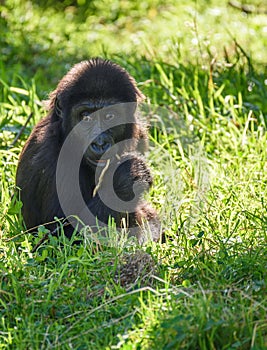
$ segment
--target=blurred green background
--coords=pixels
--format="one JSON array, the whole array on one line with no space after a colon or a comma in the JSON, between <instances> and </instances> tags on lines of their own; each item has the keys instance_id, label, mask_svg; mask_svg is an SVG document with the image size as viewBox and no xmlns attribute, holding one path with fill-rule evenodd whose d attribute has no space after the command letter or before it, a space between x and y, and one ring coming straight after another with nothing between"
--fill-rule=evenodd
<instances>
[{"instance_id":1,"label":"blurred green background","mask_svg":"<svg viewBox=\"0 0 267 350\"><path fill-rule=\"evenodd\" d=\"M2 74L13 75L14 72L29 78L33 77L42 83L41 94L55 84L65 71L73 64L81 60L94 56L106 56L110 57L116 55L127 57L130 62L135 62L136 58L144 57L148 59L165 60L169 63L186 62L207 67L214 57L222 65L232 60L236 53L235 39L261 70L265 70L267 38L266 10L267 4L261 0L240 1L239 5L250 3L252 15L231 6L227 0L202 0L176 1L172 0L138 1L119 0L85 1L30 1L9 0L0 2L0 27L1 33L0 40L1 68Z\"/></svg>"}]
</instances>

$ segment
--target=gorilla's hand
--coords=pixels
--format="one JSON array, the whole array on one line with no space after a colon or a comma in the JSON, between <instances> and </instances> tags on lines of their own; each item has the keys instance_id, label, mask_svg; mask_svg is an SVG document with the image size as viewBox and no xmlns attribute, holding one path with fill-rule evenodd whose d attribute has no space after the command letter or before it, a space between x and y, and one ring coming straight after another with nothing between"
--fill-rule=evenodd
<instances>
[{"instance_id":1,"label":"gorilla's hand","mask_svg":"<svg viewBox=\"0 0 267 350\"><path fill-rule=\"evenodd\" d=\"M129 201L134 199L137 201L140 199L144 191L148 190L152 183L152 178L151 174L142 157L135 154L126 154L121 157L116 170L114 174L113 181L114 190L117 195L121 200L125 201Z\"/></svg>"}]
</instances>

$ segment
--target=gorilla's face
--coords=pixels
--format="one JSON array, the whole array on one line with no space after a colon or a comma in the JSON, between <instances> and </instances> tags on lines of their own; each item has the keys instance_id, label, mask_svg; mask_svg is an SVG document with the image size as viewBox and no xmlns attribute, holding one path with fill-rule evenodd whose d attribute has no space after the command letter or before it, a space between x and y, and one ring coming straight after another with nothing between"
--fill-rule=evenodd
<instances>
[{"instance_id":1,"label":"gorilla's face","mask_svg":"<svg viewBox=\"0 0 267 350\"><path fill-rule=\"evenodd\" d=\"M109 159L110 162L125 151L129 151L134 139L134 130L136 121L135 116L136 103L120 103L110 100L100 101L83 101L76 104L70 109L69 113L66 113L63 119L66 125L69 130L75 128L79 142L81 142L84 148L84 160L92 167L100 166L104 167ZM128 140L127 143L121 143L119 142Z\"/></svg>"}]
</instances>

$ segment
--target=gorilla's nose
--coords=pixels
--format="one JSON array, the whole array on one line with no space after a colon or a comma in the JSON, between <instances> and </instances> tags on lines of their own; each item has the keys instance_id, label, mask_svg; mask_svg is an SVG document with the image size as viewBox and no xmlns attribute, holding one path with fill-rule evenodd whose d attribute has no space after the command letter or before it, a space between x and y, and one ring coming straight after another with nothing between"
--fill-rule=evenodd
<instances>
[{"instance_id":1,"label":"gorilla's nose","mask_svg":"<svg viewBox=\"0 0 267 350\"><path fill-rule=\"evenodd\" d=\"M105 133L102 133L92 142L90 146L91 150L95 155L95 156L100 157L112 146L112 137L109 135Z\"/></svg>"}]
</instances>

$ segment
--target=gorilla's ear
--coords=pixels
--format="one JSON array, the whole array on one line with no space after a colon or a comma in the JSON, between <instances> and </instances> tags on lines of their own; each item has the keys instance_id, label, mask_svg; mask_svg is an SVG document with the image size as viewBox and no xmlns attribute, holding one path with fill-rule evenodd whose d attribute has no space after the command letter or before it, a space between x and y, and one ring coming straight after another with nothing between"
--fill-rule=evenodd
<instances>
[{"instance_id":1,"label":"gorilla's ear","mask_svg":"<svg viewBox=\"0 0 267 350\"><path fill-rule=\"evenodd\" d=\"M62 118L62 108L59 94L58 93L57 89L50 93L48 103L46 103L48 111L52 112L55 118Z\"/></svg>"},{"instance_id":2,"label":"gorilla's ear","mask_svg":"<svg viewBox=\"0 0 267 350\"><path fill-rule=\"evenodd\" d=\"M61 118L62 118L62 109L59 97L57 96L56 96L54 104L54 110L58 117Z\"/></svg>"}]
</instances>

